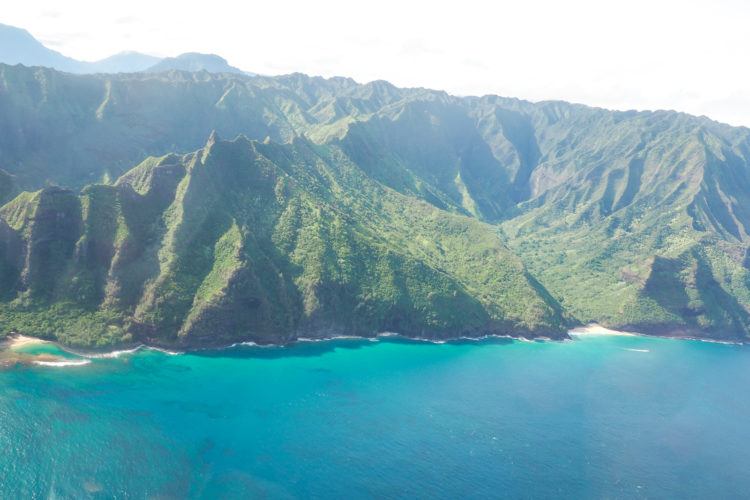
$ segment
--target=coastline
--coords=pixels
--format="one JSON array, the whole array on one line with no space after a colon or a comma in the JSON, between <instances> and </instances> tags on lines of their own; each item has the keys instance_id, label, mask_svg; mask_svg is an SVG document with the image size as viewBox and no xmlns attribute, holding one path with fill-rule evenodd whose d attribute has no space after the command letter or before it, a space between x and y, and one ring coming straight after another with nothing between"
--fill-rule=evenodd
<instances>
[{"instance_id":1,"label":"coastline","mask_svg":"<svg viewBox=\"0 0 750 500\"><path fill-rule=\"evenodd\" d=\"M563 338L553 338L545 336L529 337L522 335L500 334L490 334L473 337L461 336L452 338L438 339L405 336L394 332L383 332L371 337L346 335L337 335L317 338L301 337L289 342L260 344L253 341L240 341L225 345L207 346L198 346L181 350L171 350L162 346L143 343L122 346L118 346L112 350L78 348L65 345L55 341L21 334L11 334L0 342L0 352L14 352L33 345L51 344L65 352L88 360L97 359L114 359L143 350L153 350L169 355L177 355L195 352L230 349L242 346L248 347L269 348L287 347L299 344L343 340L359 340L375 342L381 339L396 338L439 345L454 342L479 342L491 339L504 339L530 343L537 342L573 341L579 338L609 336L659 338L677 340L689 340L729 345L744 345L748 342L711 339L684 335L659 335L609 328L597 323L590 323L585 325L576 326L568 330ZM61 359L59 363L45 361L36 364L51 366L82 365L87 363L71 362Z\"/></svg>"},{"instance_id":2,"label":"coastline","mask_svg":"<svg viewBox=\"0 0 750 500\"><path fill-rule=\"evenodd\" d=\"M605 327L597 323L591 323L586 325L575 327L568 331L568 336L575 337L618 336L634 337L657 338L675 340L687 340L729 345L745 345L749 342L738 340L725 340L700 337L684 334L666 334L662 335L643 332L637 332L626 330L621 330Z\"/></svg>"},{"instance_id":3,"label":"coastline","mask_svg":"<svg viewBox=\"0 0 750 500\"><path fill-rule=\"evenodd\" d=\"M6 350L17 350L30 345L42 344L52 342L40 338L18 334L11 334L0 343L0 349Z\"/></svg>"},{"instance_id":4,"label":"coastline","mask_svg":"<svg viewBox=\"0 0 750 500\"><path fill-rule=\"evenodd\" d=\"M23 349L27 347L46 344L58 345L56 343L43 339L25 335L18 334L14 334L0 341L0 368L6 368L18 365L35 365L47 367L57 367L80 366L89 364L91 360L85 359L71 359L53 354L44 353L32 354L24 352ZM64 350L61 346L60 349Z\"/></svg>"},{"instance_id":5,"label":"coastline","mask_svg":"<svg viewBox=\"0 0 750 500\"><path fill-rule=\"evenodd\" d=\"M568 331L568 335L577 337L582 336L642 336L642 334L607 328L597 323L591 323L587 325L576 327Z\"/></svg>"}]
</instances>

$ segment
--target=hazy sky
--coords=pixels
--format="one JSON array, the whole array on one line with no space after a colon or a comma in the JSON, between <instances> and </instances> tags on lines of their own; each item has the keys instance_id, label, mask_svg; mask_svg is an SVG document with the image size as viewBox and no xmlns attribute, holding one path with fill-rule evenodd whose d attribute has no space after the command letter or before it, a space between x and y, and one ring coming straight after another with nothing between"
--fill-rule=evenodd
<instances>
[{"instance_id":1,"label":"hazy sky","mask_svg":"<svg viewBox=\"0 0 750 500\"><path fill-rule=\"evenodd\" d=\"M23 27L52 48L79 59L95 60L126 49L171 56L186 51L212 52L226 57L233 66L268 75L298 71L322 76L347 75L361 82L384 78L398 85L436 88L460 95L491 93L534 100L559 99L617 109L672 109L705 115L732 124L750 126L750 0L555 0L483 1L338 0L188 1L132 0L113 2L74 0L4 2L0 22Z\"/></svg>"}]
</instances>

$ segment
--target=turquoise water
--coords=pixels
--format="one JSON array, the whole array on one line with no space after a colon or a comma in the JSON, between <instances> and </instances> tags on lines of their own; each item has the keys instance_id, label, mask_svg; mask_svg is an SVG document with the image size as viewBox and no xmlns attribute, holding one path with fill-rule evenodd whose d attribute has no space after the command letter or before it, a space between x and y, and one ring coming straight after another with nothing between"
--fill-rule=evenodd
<instances>
[{"instance_id":1,"label":"turquoise water","mask_svg":"<svg viewBox=\"0 0 750 500\"><path fill-rule=\"evenodd\" d=\"M177 355L148 351L71 367L17 366L0 372L0 498L161 498L184 497L225 498L269 497L383 498L532 497L739 497L750 491L750 347L636 337L594 337L567 342L527 342L496 340L437 345L392 339L378 341L344 340L301 344L284 348L239 347L222 351ZM43 345L32 349L50 351L56 348Z\"/></svg>"}]
</instances>

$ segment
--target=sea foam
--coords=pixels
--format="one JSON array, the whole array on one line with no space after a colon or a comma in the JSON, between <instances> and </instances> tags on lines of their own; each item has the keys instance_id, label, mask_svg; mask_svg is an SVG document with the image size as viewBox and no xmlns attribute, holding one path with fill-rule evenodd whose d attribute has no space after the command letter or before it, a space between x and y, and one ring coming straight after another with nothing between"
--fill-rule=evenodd
<instances>
[{"instance_id":1,"label":"sea foam","mask_svg":"<svg viewBox=\"0 0 750 500\"><path fill-rule=\"evenodd\" d=\"M42 366L53 367L58 367L81 366L91 364L90 360L85 359L83 360L75 360L53 361L43 361L37 360L33 361L34 364Z\"/></svg>"}]
</instances>

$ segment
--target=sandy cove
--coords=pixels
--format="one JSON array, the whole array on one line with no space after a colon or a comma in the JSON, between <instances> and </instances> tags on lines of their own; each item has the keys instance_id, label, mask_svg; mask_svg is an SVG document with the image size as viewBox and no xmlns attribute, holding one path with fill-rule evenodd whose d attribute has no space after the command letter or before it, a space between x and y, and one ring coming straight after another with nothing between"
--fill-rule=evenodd
<instances>
[{"instance_id":1,"label":"sandy cove","mask_svg":"<svg viewBox=\"0 0 750 500\"><path fill-rule=\"evenodd\" d=\"M637 336L639 334L610 329L594 323L588 325L574 328L567 333L571 336Z\"/></svg>"},{"instance_id":2,"label":"sandy cove","mask_svg":"<svg viewBox=\"0 0 750 500\"><path fill-rule=\"evenodd\" d=\"M17 334L16 335L12 335L7 338L0 344L0 348L5 349L15 350L31 345L47 343L48 341L33 337Z\"/></svg>"}]
</instances>

